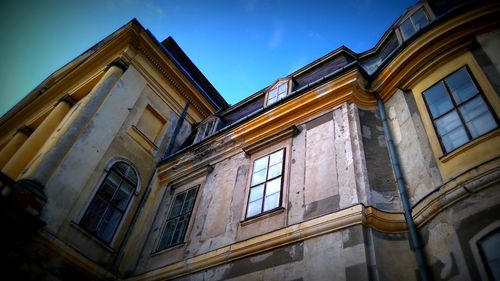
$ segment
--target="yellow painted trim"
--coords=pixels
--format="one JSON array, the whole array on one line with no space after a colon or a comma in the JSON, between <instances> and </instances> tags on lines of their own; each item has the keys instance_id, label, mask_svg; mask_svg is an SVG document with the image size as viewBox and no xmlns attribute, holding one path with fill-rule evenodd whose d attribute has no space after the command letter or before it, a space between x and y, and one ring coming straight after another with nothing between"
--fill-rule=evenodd
<instances>
[{"instance_id":1,"label":"yellow painted trim","mask_svg":"<svg viewBox=\"0 0 500 281\"><path fill-rule=\"evenodd\" d=\"M431 118L424 101L422 93L437 82L443 79L451 73L464 66L467 66L473 78L477 83L479 88L483 92L487 102L491 105L495 115L500 116L500 100L494 89L471 54L472 53L466 52L444 63L430 64L427 68L428 74L415 81L412 90L424 127L426 131L442 177L445 181L450 178L468 169L488 160L500 156L500 128L472 141L449 153L445 154L441 147L440 143Z\"/></svg>"},{"instance_id":2,"label":"yellow painted trim","mask_svg":"<svg viewBox=\"0 0 500 281\"><path fill-rule=\"evenodd\" d=\"M476 35L486 30L491 29L500 24L500 6L497 2L489 5L484 5L477 9L473 9L458 16L452 18L428 31L417 38L407 46L376 76L371 85L371 90L378 92L385 102L396 92L397 88L406 83L406 80L414 76L428 63L433 61L435 57L447 52L457 46L467 42Z\"/></svg>"}]
</instances>

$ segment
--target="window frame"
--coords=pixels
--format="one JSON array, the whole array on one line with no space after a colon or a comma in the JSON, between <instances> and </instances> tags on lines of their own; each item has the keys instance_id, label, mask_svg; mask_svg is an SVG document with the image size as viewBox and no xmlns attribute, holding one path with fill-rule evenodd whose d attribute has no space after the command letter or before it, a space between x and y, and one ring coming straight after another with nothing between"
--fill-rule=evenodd
<instances>
[{"instance_id":1,"label":"window frame","mask_svg":"<svg viewBox=\"0 0 500 281\"><path fill-rule=\"evenodd\" d=\"M267 91L266 89L265 102L266 106L269 106L277 103L281 100L285 99L286 97L290 95L291 89L291 82L290 84L291 79L286 79L284 80L279 80L272 85ZM286 89L285 94L282 98L277 99L280 95L279 89L282 85L286 85ZM270 95L275 89L276 91L276 96L274 101L270 103Z\"/></svg>"},{"instance_id":2,"label":"window frame","mask_svg":"<svg viewBox=\"0 0 500 281\"><path fill-rule=\"evenodd\" d=\"M161 230L159 234L157 243L154 248L156 253L171 249L181 245L185 245L185 240L190 228L191 220L195 211L196 206L199 192L201 188L201 184L194 184L187 188L181 190L172 194L169 204L168 211L166 214L165 218L162 219L161 226ZM164 247L162 247L162 241L168 225L169 221L179 218L187 214L188 214L187 222L185 226L179 242L172 244L168 244ZM174 217L170 218L171 213L176 199L180 194L186 194L182 205L184 205L186 201L187 193L195 188L194 198L190 212L182 213ZM177 222L173 232L175 232L178 222Z\"/></svg>"},{"instance_id":3,"label":"window frame","mask_svg":"<svg viewBox=\"0 0 500 281\"><path fill-rule=\"evenodd\" d=\"M283 147L278 148L271 151L253 159L252 164L250 171L248 193L246 196L246 203L244 215L244 220L251 220L255 218L260 217L267 214L272 213L278 210L283 209L284 190L286 171L286 164L287 156L286 158L287 149L284 145ZM267 188L267 183L274 180L279 177L281 177L280 184L280 196L278 206L269 210L264 211L265 200L265 196ZM248 212L250 204L250 197L252 188L256 187L263 184L264 184L263 194L260 212L252 216L248 216ZM252 180L254 172L255 162L266 157L268 157L266 168L266 180L258 184L252 185ZM271 155L279 151L283 151L281 162L281 174L270 179L268 179L269 171L269 163L270 155Z\"/></svg>"},{"instance_id":4,"label":"window frame","mask_svg":"<svg viewBox=\"0 0 500 281\"><path fill-rule=\"evenodd\" d=\"M433 126L435 134L438 139L441 150L444 156L450 154L464 146L499 128L499 122L496 114L489 102L481 86L476 79L473 72L467 64L466 64L451 72L422 91L422 98L426 107L427 113ZM474 138L469 129L459 108L461 107L478 97L482 97L488 111L493 118L497 126ZM452 112L455 111L459 117L460 122L465 131L468 138L468 141L448 151L447 150L443 142L441 134L439 132L435 121ZM471 79L478 92L466 100L459 103L456 102L446 81L445 80L462 69L464 69ZM451 101L453 107L439 116L435 118L432 113L428 102L425 96L425 92L442 82L443 83L446 93Z\"/></svg>"},{"instance_id":5,"label":"window frame","mask_svg":"<svg viewBox=\"0 0 500 281\"><path fill-rule=\"evenodd\" d=\"M137 195L140 188L140 178L137 170L130 162L123 160L117 160L110 163L104 171L102 178L99 182L95 191L90 199L77 223L78 227L106 246L111 246L113 243L125 218L126 217L135 196ZM107 209L109 206L121 212L121 216L114 227L114 229L108 241L98 235L82 224L86 217L90 212L91 208L97 197L106 202ZM126 181L131 187L130 197L129 197L125 206L122 211L111 202L115 195L121 187L122 181ZM112 197L108 200L104 198L100 194L101 189L104 187L112 172L119 176L121 181L120 184L113 193ZM120 164L125 164L130 170L134 172L137 182L134 184L124 175L119 172L115 167ZM98 226L102 223L105 212L99 218Z\"/></svg>"}]
</instances>

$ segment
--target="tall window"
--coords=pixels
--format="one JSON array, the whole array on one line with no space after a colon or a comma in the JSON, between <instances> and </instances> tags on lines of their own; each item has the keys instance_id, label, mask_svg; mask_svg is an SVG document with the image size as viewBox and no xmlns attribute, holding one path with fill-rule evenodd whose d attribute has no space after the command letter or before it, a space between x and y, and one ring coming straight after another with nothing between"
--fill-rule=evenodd
<instances>
[{"instance_id":1,"label":"tall window","mask_svg":"<svg viewBox=\"0 0 500 281\"><path fill-rule=\"evenodd\" d=\"M418 31L429 24L429 20L427 16L422 8L420 8L415 12L400 25L400 30L405 41Z\"/></svg>"},{"instance_id":2,"label":"tall window","mask_svg":"<svg viewBox=\"0 0 500 281\"><path fill-rule=\"evenodd\" d=\"M123 162L113 164L81 220L79 225L84 229L101 240L106 243L110 242L124 214L131 199L138 182L138 177L134 170L127 164Z\"/></svg>"},{"instance_id":3,"label":"tall window","mask_svg":"<svg viewBox=\"0 0 500 281\"><path fill-rule=\"evenodd\" d=\"M477 86L469 73L468 69L464 66L423 92L424 99L426 103L432 119L442 147L446 153L450 152L472 140L477 138L493 130L498 126L496 118L494 114L491 110L479 88Z\"/></svg>"},{"instance_id":4,"label":"tall window","mask_svg":"<svg viewBox=\"0 0 500 281\"><path fill-rule=\"evenodd\" d=\"M265 156L254 161L252 173L248 204L246 214L247 218L253 217L265 212L278 208L280 206L281 202L283 180L284 158L285 149L281 149L271 154Z\"/></svg>"},{"instance_id":5,"label":"tall window","mask_svg":"<svg viewBox=\"0 0 500 281\"><path fill-rule=\"evenodd\" d=\"M267 105L269 105L273 103L282 99L287 96L288 92L288 82L286 81L280 84L279 84L272 89L268 92L267 103Z\"/></svg>"},{"instance_id":6,"label":"tall window","mask_svg":"<svg viewBox=\"0 0 500 281\"><path fill-rule=\"evenodd\" d=\"M160 250L182 243L184 238L194 205L198 188L198 186L176 194L169 212L169 214L163 230L158 248Z\"/></svg>"}]
</instances>

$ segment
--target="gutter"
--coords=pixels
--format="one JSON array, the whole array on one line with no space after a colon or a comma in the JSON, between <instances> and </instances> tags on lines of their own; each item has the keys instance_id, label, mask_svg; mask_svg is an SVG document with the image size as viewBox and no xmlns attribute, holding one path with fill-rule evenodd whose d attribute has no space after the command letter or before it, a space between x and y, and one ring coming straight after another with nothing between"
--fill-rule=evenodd
<instances>
[{"instance_id":1,"label":"gutter","mask_svg":"<svg viewBox=\"0 0 500 281\"><path fill-rule=\"evenodd\" d=\"M432 276L428 268L424 251L424 246L420 234L412 216L410 203L404 182L404 178L399 161L399 157L394 144L386 115L384 103L376 91L372 93L376 98L380 116L383 123L384 135L386 139L387 147L390 155L392 168L395 176L403 208L405 220L408 226L408 230L410 241L410 247L415 253L417 261L420 280L425 281L429 281L433 280Z\"/></svg>"}]
</instances>

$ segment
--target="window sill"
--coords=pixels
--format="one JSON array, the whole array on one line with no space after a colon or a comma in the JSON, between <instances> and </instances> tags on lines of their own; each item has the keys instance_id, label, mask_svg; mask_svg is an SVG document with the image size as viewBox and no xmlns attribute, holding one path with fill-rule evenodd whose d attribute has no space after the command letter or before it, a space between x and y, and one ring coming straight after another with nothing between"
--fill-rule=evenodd
<instances>
[{"instance_id":1,"label":"window sill","mask_svg":"<svg viewBox=\"0 0 500 281\"><path fill-rule=\"evenodd\" d=\"M474 140L469 142L454 150L449 153L439 157L439 160L443 163L445 163L449 161L458 155L463 153L472 148L484 142L500 135L500 127Z\"/></svg>"},{"instance_id":2,"label":"window sill","mask_svg":"<svg viewBox=\"0 0 500 281\"><path fill-rule=\"evenodd\" d=\"M184 247L187 244L184 242L170 246L166 248L152 253L151 256L154 256L161 255L167 252Z\"/></svg>"},{"instance_id":3,"label":"window sill","mask_svg":"<svg viewBox=\"0 0 500 281\"><path fill-rule=\"evenodd\" d=\"M101 246L106 250L111 253L113 253L116 251L108 245L91 234L84 229L79 226L76 222L72 221L70 223L71 226L87 237L91 239L95 242Z\"/></svg>"},{"instance_id":4,"label":"window sill","mask_svg":"<svg viewBox=\"0 0 500 281\"><path fill-rule=\"evenodd\" d=\"M283 207L280 207L273 209L260 214L259 215L248 218L242 221L240 221L240 225L243 226L244 226L260 221L279 214L283 213L285 210L285 208Z\"/></svg>"}]
</instances>

